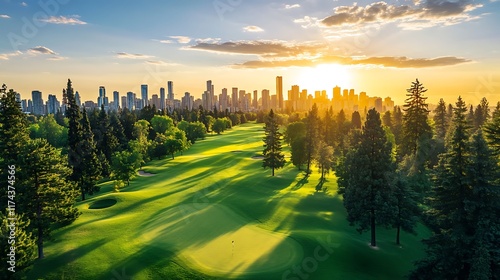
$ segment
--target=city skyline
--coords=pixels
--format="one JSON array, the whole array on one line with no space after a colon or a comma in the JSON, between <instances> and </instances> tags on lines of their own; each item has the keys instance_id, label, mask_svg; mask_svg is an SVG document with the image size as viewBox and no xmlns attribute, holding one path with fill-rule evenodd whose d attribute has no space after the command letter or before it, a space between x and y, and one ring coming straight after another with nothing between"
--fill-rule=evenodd
<instances>
[{"instance_id":1,"label":"city skyline","mask_svg":"<svg viewBox=\"0 0 500 280\"><path fill-rule=\"evenodd\" d=\"M0 62L3 83L26 96L36 89L59 96L67 78L71 79L84 100L93 100L99 86L104 85L111 91L141 93L139 85L148 84L148 94L160 94L159 88L168 88L167 81L174 81L176 86L175 99L181 99L186 91L199 98L204 94L220 94L222 89L236 87L250 91L268 89L271 95L275 93L275 77L283 76L283 90L297 85L310 91L325 90L330 94L333 87L352 88L379 96L390 96L399 104L403 103L406 91L412 81L418 77L429 90L429 101L436 104L440 97L451 103L461 94L467 103L477 103L484 95L491 103L500 101L500 53L497 47L500 43L498 11L500 4L497 0L475 1L364 1L356 3L345 1L229 1L225 0L181 2L151 1L144 3L129 1L84 2L55 0L47 1L19 1L3 0L0 15ZM214 93L203 83L211 79L216 86Z\"/></svg>"}]
</instances>

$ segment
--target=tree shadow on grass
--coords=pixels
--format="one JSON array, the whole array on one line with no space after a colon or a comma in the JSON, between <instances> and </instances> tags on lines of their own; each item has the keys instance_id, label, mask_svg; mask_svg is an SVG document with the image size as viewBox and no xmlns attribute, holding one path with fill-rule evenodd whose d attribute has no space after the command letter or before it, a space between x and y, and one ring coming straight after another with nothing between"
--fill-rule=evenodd
<instances>
[{"instance_id":1,"label":"tree shadow on grass","mask_svg":"<svg viewBox=\"0 0 500 280\"><path fill-rule=\"evenodd\" d=\"M293 191L299 190L300 189L306 184L309 182L309 173L305 173L305 176L294 185L291 189Z\"/></svg>"}]
</instances>

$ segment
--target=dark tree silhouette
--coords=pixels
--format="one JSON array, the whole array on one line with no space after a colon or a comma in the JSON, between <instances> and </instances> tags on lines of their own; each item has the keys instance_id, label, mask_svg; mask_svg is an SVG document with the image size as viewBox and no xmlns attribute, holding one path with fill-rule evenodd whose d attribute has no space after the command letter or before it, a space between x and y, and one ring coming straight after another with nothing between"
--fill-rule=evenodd
<instances>
[{"instance_id":1,"label":"dark tree silhouette","mask_svg":"<svg viewBox=\"0 0 500 280\"><path fill-rule=\"evenodd\" d=\"M266 120L264 130L265 128L264 146L263 155L264 157L262 166L265 168L271 168L273 177L275 173L275 170L283 167L285 163L284 155L281 153L282 148L281 144L282 140L282 134L279 130L279 126L277 122L276 116L272 110L271 110Z\"/></svg>"}]
</instances>

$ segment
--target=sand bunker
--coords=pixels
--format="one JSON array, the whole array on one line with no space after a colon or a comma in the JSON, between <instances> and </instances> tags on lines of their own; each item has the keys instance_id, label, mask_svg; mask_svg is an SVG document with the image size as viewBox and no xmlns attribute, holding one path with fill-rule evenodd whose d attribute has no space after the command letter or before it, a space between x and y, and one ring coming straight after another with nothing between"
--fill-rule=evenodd
<instances>
[{"instance_id":1,"label":"sand bunker","mask_svg":"<svg viewBox=\"0 0 500 280\"><path fill-rule=\"evenodd\" d=\"M138 172L139 176L148 177L155 176L156 174L149 173L142 170L139 170Z\"/></svg>"}]
</instances>

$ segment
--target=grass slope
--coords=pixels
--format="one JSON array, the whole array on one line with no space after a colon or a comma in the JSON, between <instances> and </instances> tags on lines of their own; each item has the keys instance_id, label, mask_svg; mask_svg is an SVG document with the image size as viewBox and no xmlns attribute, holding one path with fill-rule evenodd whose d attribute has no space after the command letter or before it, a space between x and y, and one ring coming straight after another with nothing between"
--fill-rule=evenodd
<instances>
[{"instance_id":1,"label":"grass slope","mask_svg":"<svg viewBox=\"0 0 500 280\"><path fill-rule=\"evenodd\" d=\"M51 242L46 243L46 258L37 262L29 273L28 279L200 279L223 278L288 279L402 279L412 267L412 263L423 255L420 239L428 235L428 231L420 226L418 236L402 234L403 247L395 246L395 230L378 229L378 249L369 248L369 234L358 234L354 227L349 226L345 218L346 213L341 200L336 194L336 184L333 174L325 184L327 193L315 193L315 188L319 181L319 175L315 174L307 178L290 164L277 171L277 177L270 177L270 170L262 170L261 161L251 158L262 151L262 124L245 124L218 136L210 136L194 145L189 151L173 160L168 159L151 162L144 170L157 175L149 177L138 177L120 193L111 192L112 182L103 183L101 193L79 204L82 216L72 224L56 231ZM105 199L118 201L113 206L102 209L89 209L89 205Z\"/></svg>"}]
</instances>

